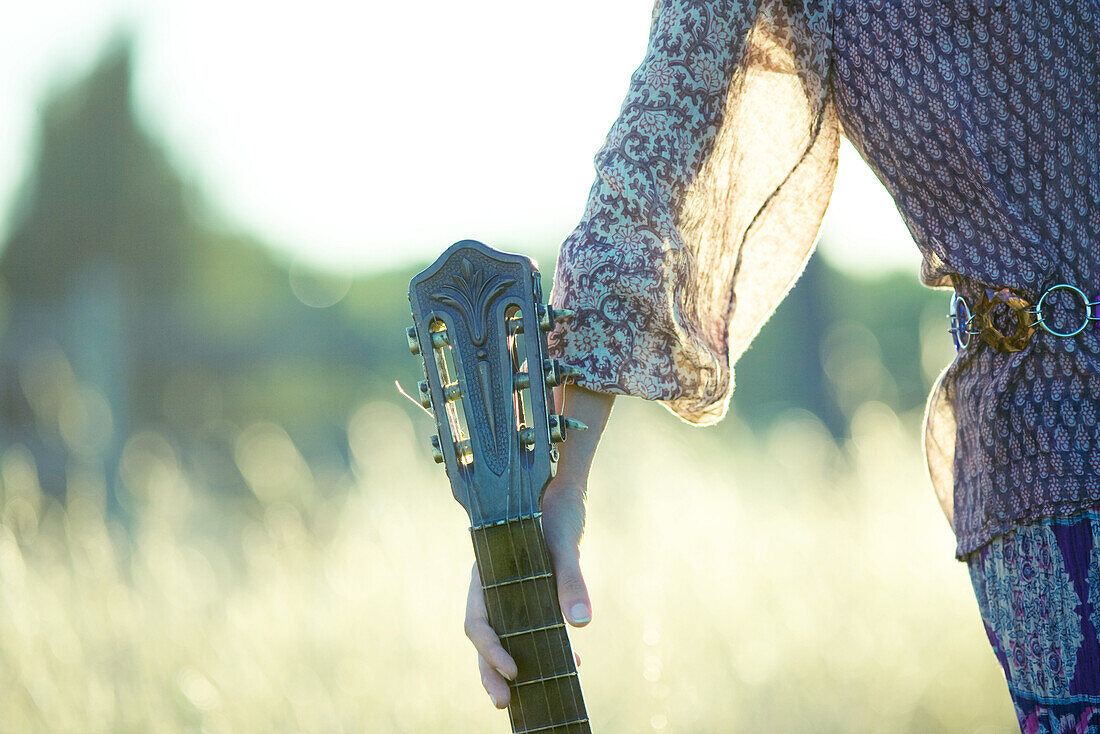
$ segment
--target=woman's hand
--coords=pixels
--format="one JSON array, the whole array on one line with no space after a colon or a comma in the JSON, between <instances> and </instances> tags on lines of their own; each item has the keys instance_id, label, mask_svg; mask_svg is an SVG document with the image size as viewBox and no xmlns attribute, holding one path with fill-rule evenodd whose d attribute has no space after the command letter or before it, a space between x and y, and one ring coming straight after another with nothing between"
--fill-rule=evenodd
<instances>
[{"instance_id":1,"label":"woman's hand","mask_svg":"<svg viewBox=\"0 0 1100 734\"><path fill-rule=\"evenodd\" d=\"M575 627L585 626L591 619L591 604L580 567L579 547L585 524L585 500L588 475L594 453L608 419L614 397L569 385L567 393L567 414L589 426L586 432L573 431L568 441L559 447L561 452L557 475L546 488L541 499L542 527L555 572L560 605L564 619ZM508 683L517 673L516 664L504 649L488 622L478 569L475 563L472 572L466 612L465 631L478 653L482 684L497 708L506 708L510 699ZM559 393L557 403L562 406L564 399Z\"/></svg>"}]
</instances>

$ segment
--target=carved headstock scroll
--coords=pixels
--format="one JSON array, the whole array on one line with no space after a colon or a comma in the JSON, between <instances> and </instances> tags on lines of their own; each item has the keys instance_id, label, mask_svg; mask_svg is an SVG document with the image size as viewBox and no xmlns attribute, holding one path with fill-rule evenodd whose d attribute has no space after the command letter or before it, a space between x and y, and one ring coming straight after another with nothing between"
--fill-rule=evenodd
<instances>
[{"instance_id":1,"label":"carved headstock scroll","mask_svg":"<svg viewBox=\"0 0 1100 734\"><path fill-rule=\"evenodd\" d=\"M414 324L408 331L410 350L424 358L425 378L419 385L420 402L434 414L439 431L432 441L436 460L444 464L457 500L465 507L474 526L537 513L539 496L555 471L557 456L556 443L565 440L567 430L584 426L555 414L551 388L576 373L547 357L546 334L558 319L572 315L543 305L540 277L536 264L527 257L501 252L469 239L452 245L436 262L411 280L409 295Z\"/></svg>"}]
</instances>

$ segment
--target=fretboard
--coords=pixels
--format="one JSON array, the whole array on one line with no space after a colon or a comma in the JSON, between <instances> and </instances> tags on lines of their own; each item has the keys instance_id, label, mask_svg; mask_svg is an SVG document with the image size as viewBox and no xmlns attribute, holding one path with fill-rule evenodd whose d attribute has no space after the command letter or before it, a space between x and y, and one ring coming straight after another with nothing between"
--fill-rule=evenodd
<instances>
[{"instance_id":1,"label":"fretboard","mask_svg":"<svg viewBox=\"0 0 1100 734\"><path fill-rule=\"evenodd\" d=\"M490 623L519 668L516 680L510 683L511 699L509 710L513 732L520 734L591 734L573 655L560 609L552 566L543 536L540 517L536 515L470 529L473 541Z\"/></svg>"}]
</instances>

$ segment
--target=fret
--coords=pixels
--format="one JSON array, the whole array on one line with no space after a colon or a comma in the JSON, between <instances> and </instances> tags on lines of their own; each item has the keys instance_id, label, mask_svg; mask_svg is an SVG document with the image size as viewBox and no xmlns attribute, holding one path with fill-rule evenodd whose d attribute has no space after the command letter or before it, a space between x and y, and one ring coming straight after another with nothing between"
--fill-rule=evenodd
<instances>
[{"instance_id":1,"label":"fret","mask_svg":"<svg viewBox=\"0 0 1100 734\"><path fill-rule=\"evenodd\" d=\"M532 684L556 680L564 678L577 677L577 673L575 670L570 672L533 679L515 681L513 685L517 688Z\"/></svg>"},{"instance_id":2,"label":"fret","mask_svg":"<svg viewBox=\"0 0 1100 734\"><path fill-rule=\"evenodd\" d=\"M587 715L584 706L579 683L575 675L554 677L544 681L521 686L513 684L510 687L516 713L516 719L522 728L529 729L563 724L583 718Z\"/></svg>"},{"instance_id":3,"label":"fret","mask_svg":"<svg viewBox=\"0 0 1100 734\"><path fill-rule=\"evenodd\" d=\"M505 633L498 635L502 640L521 636L538 632L556 629L565 629L565 623L560 623L529 629L523 629L512 632Z\"/></svg>"},{"instance_id":4,"label":"fret","mask_svg":"<svg viewBox=\"0 0 1100 734\"><path fill-rule=\"evenodd\" d=\"M487 590L501 587L524 582L525 581L549 578L553 578L553 574L547 572L527 576L514 578L488 584L482 586L482 590Z\"/></svg>"},{"instance_id":5,"label":"fret","mask_svg":"<svg viewBox=\"0 0 1100 734\"><path fill-rule=\"evenodd\" d=\"M479 563L482 568L482 585L488 586L512 579L552 574L552 565L544 546L539 515L534 515L503 523L471 528L471 533Z\"/></svg>"},{"instance_id":6,"label":"fret","mask_svg":"<svg viewBox=\"0 0 1100 734\"><path fill-rule=\"evenodd\" d=\"M486 589L484 593L486 608L495 610L500 618L501 626L497 634L509 635L513 633L553 626L562 621L558 605L555 581L552 576L505 586Z\"/></svg>"},{"instance_id":7,"label":"fret","mask_svg":"<svg viewBox=\"0 0 1100 734\"><path fill-rule=\"evenodd\" d=\"M560 729L566 730L570 727L580 726L589 724L589 719L586 717L547 726L542 726L534 728L522 729L516 729L513 734L548 734Z\"/></svg>"}]
</instances>

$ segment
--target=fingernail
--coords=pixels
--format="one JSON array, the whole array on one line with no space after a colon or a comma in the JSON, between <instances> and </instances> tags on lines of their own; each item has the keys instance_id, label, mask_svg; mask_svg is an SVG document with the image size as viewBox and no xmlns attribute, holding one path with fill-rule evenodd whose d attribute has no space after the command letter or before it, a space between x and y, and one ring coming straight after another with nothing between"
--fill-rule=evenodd
<instances>
[{"instance_id":1,"label":"fingernail","mask_svg":"<svg viewBox=\"0 0 1100 734\"><path fill-rule=\"evenodd\" d=\"M591 618L590 613L586 605L579 603L570 608L570 620L575 624L580 624L587 623Z\"/></svg>"},{"instance_id":2,"label":"fingernail","mask_svg":"<svg viewBox=\"0 0 1100 734\"><path fill-rule=\"evenodd\" d=\"M496 698L490 692L489 696L492 703L494 707L499 708L499 705Z\"/></svg>"},{"instance_id":3,"label":"fingernail","mask_svg":"<svg viewBox=\"0 0 1100 734\"><path fill-rule=\"evenodd\" d=\"M495 668L499 674L507 680L512 681L515 679L510 675L501 668Z\"/></svg>"}]
</instances>

